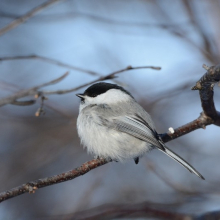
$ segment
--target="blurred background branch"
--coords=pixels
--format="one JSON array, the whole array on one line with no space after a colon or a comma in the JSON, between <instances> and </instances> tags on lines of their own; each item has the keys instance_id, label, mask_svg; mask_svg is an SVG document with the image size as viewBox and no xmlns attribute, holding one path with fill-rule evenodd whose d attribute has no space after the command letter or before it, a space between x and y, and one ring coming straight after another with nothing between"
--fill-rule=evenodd
<instances>
[{"instance_id":1,"label":"blurred background branch","mask_svg":"<svg viewBox=\"0 0 220 220\"><path fill-rule=\"evenodd\" d=\"M9 96L2 99L0 99L0 107L6 105L6 104L21 105L19 106L31 105L35 103L35 100L25 101L17 101L17 99L23 98L29 96L33 96L34 94L35 98L37 98L45 95L60 94L64 94L76 91L80 89L96 82L101 81L113 79L116 77L115 75L126 71L140 69L144 69L148 68L156 70L160 70L161 68L160 67L146 66L137 67L127 66L129 67L114 72L106 75L107 76L102 76L88 83L67 90L47 91L40 91L39 89L59 82L65 78L68 74L68 72L66 73L62 76L56 79L28 89L26 90L20 91L15 94Z\"/></svg>"},{"instance_id":2,"label":"blurred background branch","mask_svg":"<svg viewBox=\"0 0 220 220\"><path fill-rule=\"evenodd\" d=\"M47 1L31 10L22 16L17 18L9 24L4 27L0 29L0 36L4 34L14 28L30 19L32 17L36 15L36 14L49 6L50 6L55 3L62 1L63 0L51 0Z\"/></svg>"},{"instance_id":3,"label":"blurred background branch","mask_svg":"<svg viewBox=\"0 0 220 220\"><path fill-rule=\"evenodd\" d=\"M165 219L180 220L184 220L186 219L193 220L189 214L176 213L172 211L165 210L161 208L150 207L149 204L142 203L140 204L129 204L115 205L113 204L103 205L99 207L94 208L90 210L86 210L85 212L74 213L74 215L73 215L75 219L94 220L109 219L124 219L131 218L129 219L148 218ZM64 216L58 216L61 217L66 217Z\"/></svg>"},{"instance_id":4,"label":"blurred background branch","mask_svg":"<svg viewBox=\"0 0 220 220\"><path fill-rule=\"evenodd\" d=\"M8 104L18 105L22 105L22 103L27 103L27 105L30 104L30 105L35 103L35 100L27 101L17 101L17 99L18 99L29 96L38 96L35 98L39 98L37 97L41 96L41 91L39 91L40 88L57 83L61 81L63 79L68 75L68 72L66 73L60 77L47 83L44 83L38 86L36 86L26 90L20 91L15 94L11 95L8 97L4 98L0 100L0 107L5 105Z\"/></svg>"},{"instance_id":5,"label":"blurred background branch","mask_svg":"<svg viewBox=\"0 0 220 220\"><path fill-rule=\"evenodd\" d=\"M25 56L21 56L5 57L1 57L0 60L1 61L19 60L28 59L26 60L33 59L38 59L43 61L46 62L63 67L68 69L75 70L81 72L87 73L93 75L99 75L101 74L88 70L73 66L69 64L67 64L58 60L52 59L50 58L37 55L27 55Z\"/></svg>"},{"instance_id":6,"label":"blurred background branch","mask_svg":"<svg viewBox=\"0 0 220 220\"><path fill-rule=\"evenodd\" d=\"M173 210L169 209L169 205L165 207L157 204L141 203L139 204L121 204L123 205L106 204L83 212L79 212L67 215L57 216L53 216L56 218L72 219L95 220L99 220L106 219L104 220L113 219L125 219L129 218L130 219L149 218L175 220L215 220L219 219L220 215L220 211L210 212L200 215L196 215L189 213L177 213Z\"/></svg>"}]
</instances>

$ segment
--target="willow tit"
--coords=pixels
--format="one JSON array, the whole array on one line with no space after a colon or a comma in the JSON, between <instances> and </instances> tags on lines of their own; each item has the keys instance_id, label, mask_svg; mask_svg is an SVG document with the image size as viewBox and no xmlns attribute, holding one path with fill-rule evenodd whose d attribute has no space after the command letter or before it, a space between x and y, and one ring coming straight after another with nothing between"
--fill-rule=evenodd
<instances>
[{"instance_id":1,"label":"willow tit","mask_svg":"<svg viewBox=\"0 0 220 220\"><path fill-rule=\"evenodd\" d=\"M168 148L166 146L156 131L155 127L150 115L138 104L130 93L123 88L115 84L100 82L102 83L97 83L87 88L83 94L75 94L81 99L78 118L77 119L77 130L82 144L87 147L87 151L99 157L106 158L117 161L123 161L127 159L134 159L136 165L139 161L139 158L147 152L155 148L161 151L178 162L191 172L203 179L205 178L183 159Z\"/></svg>"}]
</instances>

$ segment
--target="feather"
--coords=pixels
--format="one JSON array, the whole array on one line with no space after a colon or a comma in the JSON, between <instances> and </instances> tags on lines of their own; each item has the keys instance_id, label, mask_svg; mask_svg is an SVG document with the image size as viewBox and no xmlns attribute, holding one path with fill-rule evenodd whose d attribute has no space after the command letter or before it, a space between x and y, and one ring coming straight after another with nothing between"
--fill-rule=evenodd
<instances>
[{"instance_id":1,"label":"feather","mask_svg":"<svg viewBox=\"0 0 220 220\"><path fill-rule=\"evenodd\" d=\"M143 124L139 119L129 116L119 116L114 119L115 129L122 132L127 133L141 140L151 144L153 146L155 146L162 150L165 150L162 144L158 141L158 137L159 137L156 131L152 129L151 128L147 123L145 120ZM147 124L148 126L144 125Z\"/></svg>"},{"instance_id":2,"label":"feather","mask_svg":"<svg viewBox=\"0 0 220 220\"><path fill-rule=\"evenodd\" d=\"M135 117L129 116L121 116L117 117L114 119L115 129L122 132L129 134L141 140L151 144L151 145L156 147L161 151L173 159L178 162L187 169L202 179L204 179L204 178L201 174L182 158L166 147L165 145L155 130L152 129L149 125L144 119L137 115ZM135 161L136 163L136 158Z\"/></svg>"},{"instance_id":3,"label":"feather","mask_svg":"<svg viewBox=\"0 0 220 220\"><path fill-rule=\"evenodd\" d=\"M192 173L193 173L202 179L205 180L205 178L194 168L182 158L178 155L176 154L168 148L166 147L165 146L165 151L164 151L160 149L159 150L166 154L166 155L170 157L176 161L178 162Z\"/></svg>"}]
</instances>

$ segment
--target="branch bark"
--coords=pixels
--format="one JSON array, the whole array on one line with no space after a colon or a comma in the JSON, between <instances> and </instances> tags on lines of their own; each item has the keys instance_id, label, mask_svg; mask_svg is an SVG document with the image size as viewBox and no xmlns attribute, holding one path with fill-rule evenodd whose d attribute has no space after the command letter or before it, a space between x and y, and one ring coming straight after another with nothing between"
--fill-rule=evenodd
<instances>
[{"instance_id":1,"label":"branch bark","mask_svg":"<svg viewBox=\"0 0 220 220\"><path fill-rule=\"evenodd\" d=\"M215 107L214 100L214 89L213 91L214 86L220 79L220 64L219 64L215 66L208 67L205 65L202 66L208 71L200 78L200 80L196 82L196 85L191 89L194 90L199 90L199 93L202 107L203 111L198 118L193 121L174 130L174 134L169 132L161 135L162 139L166 142L188 133L200 128L204 129L209 125L213 124L217 126L220 126L220 112L217 111Z\"/></svg>"},{"instance_id":2,"label":"branch bark","mask_svg":"<svg viewBox=\"0 0 220 220\"><path fill-rule=\"evenodd\" d=\"M77 177L85 174L91 170L96 168L109 162L108 160L101 158L97 159L95 159L90 161L83 164L79 167L70 171L63 173L50 177L48 177L41 179L29 182L2 193L0 193L0 203L8 199L28 192L30 193L34 193L37 189L52 185L66 181L73 179Z\"/></svg>"},{"instance_id":3,"label":"branch bark","mask_svg":"<svg viewBox=\"0 0 220 220\"><path fill-rule=\"evenodd\" d=\"M162 139L165 143L169 141L184 135L194 130L201 128L205 128L205 126L212 124L219 126L220 117L218 112L216 110L214 104L213 96L214 94L213 90L214 84L220 80L220 65L207 68L207 72L201 78L192 89L195 90L199 90L200 94L201 104L202 102L203 111L197 119L193 121L174 130L174 133L169 132L167 133L161 134ZM77 177L85 174L91 170L96 168L109 162L111 162L107 160L102 158L98 158L85 163L81 166L77 168L67 172L50 177L29 182L20 186L14 188L10 190L0 193L0 203L6 200L14 197L28 192L32 193L39 188L45 187L51 185L76 178ZM124 70L117 71L113 73L106 76L112 78L115 74L126 70L127 69L122 69ZM131 69L135 69L128 66L127 70Z\"/></svg>"}]
</instances>

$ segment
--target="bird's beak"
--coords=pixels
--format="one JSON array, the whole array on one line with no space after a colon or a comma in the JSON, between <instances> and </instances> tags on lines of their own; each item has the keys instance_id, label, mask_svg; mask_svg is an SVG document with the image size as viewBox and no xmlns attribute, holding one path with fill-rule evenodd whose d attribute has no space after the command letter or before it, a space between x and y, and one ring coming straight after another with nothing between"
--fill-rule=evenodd
<instances>
[{"instance_id":1,"label":"bird's beak","mask_svg":"<svg viewBox=\"0 0 220 220\"><path fill-rule=\"evenodd\" d=\"M84 98L84 95L82 94L76 94L76 96L78 96L80 98Z\"/></svg>"}]
</instances>

